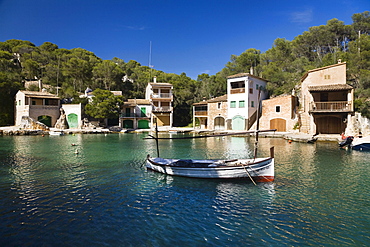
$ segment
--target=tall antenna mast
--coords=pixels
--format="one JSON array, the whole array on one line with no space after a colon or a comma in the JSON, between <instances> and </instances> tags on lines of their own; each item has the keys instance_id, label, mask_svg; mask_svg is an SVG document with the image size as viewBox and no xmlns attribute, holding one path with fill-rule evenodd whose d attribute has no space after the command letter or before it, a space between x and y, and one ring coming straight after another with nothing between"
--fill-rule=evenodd
<instances>
[{"instance_id":1,"label":"tall antenna mast","mask_svg":"<svg viewBox=\"0 0 370 247\"><path fill-rule=\"evenodd\" d=\"M149 57L149 61L150 75L149 82L150 82L152 75L152 67L154 66L151 65L152 53L152 41L150 41L150 48Z\"/></svg>"}]
</instances>

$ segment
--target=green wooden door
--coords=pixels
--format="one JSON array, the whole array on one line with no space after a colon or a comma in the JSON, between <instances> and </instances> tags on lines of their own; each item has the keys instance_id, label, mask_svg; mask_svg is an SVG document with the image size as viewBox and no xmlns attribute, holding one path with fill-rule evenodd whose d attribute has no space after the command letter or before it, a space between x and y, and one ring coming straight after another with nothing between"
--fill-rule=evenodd
<instances>
[{"instance_id":1,"label":"green wooden door","mask_svg":"<svg viewBox=\"0 0 370 247\"><path fill-rule=\"evenodd\" d=\"M245 130L245 119L241 116L235 116L232 120L232 130Z\"/></svg>"},{"instance_id":2,"label":"green wooden door","mask_svg":"<svg viewBox=\"0 0 370 247\"><path fill-rule=\"evenodd\" d=\"M67 117L67 121L70 129L71 128L78 128L78 115L74 113L69 114Z\"/></svg>"},{"instance_id":3,"label":"green wooden door","mask_svg":"<svg viewBox=\"0 0 370 247\"><path fill-rule=\"evenodd\" d=\"M128 129L132 129L133 127L133 121L131 120L124 120L123 123L123 128Z\"/></svg>"},{"instance_id":4,"label":"green wooden door","mask_svg":"<svg viewBox=\"0 0 370 247\"><path fill-rule=\"evenodd\" d=\"M138 128L141 129L149 129L149 121L147 120L139 120L138 123Z\"/></svg>"}]
</instances>

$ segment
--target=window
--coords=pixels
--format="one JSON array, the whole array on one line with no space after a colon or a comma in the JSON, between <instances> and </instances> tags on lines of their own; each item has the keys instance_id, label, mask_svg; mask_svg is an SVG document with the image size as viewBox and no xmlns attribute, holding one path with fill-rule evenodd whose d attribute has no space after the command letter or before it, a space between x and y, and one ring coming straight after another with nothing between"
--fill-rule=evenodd
<instances>
[{"instance_id":1,"label":"window","mask_svg":"<svg viewBox=\"0 0 370 247\"><path fill-rule=\"evenodd\" d=\"M324 79L330 79L330 75L324 75Z\"/></svg>"},{"instance_id":2,"label":"window","mask_svg":"<svg viewBox=\"0 0 370 247\"><path fill-rule=\"evenodd\" d=\"M239 108L244 108L245 106L245 101L243 100L241 101L239 101Z\"/></svg>"},{"instance_id":3,"label":"window","mask_svg":"<svg viewBox=\"0 0 370 247\"><path fill-rule=\"evenodd\" d=\"M252 94L253 94L253 88L249 88L249 93Z\"/></svg>"},{"instance_id":4,"label":"window","mask_svg":"<svg viewBox=\"0 0 370 247\"><path fill-rule=\"evenodd\" d=\"M281 106L275 106L275 112L281 112Z\"/></svg>"},{"instance_id":5,"label":"window","mask_svg":"<svg viewBox=\"0 0 370 247\"><path fill-rule=\"evenodd\" d=\"M221 102L219 102L217 106L218 109L221 109Z\"/></svg>"},{"instance_id":6,"label":"window","mask_svg":"<svg viewBox=\"0 0 370 247\"><path fill-rule=\"evenodd\" d=\"M236 101L231 101L230 104L230 108L236 108Z\"/></svg>"},{"instance_id":7,"label":"window","mask_svg":"<svg viewBox=\"0 0 370 247\"><path fill-rule=\"evenodd\" d=\"M231 87L232 89L239 88L244 88L245 86L245 82L243 81L239 81L237 82L231 82Z\"/></svg>"},{"instance_id":8,"label":"window","mask_svg":"<svg viewBox=\"0 0 370 247\"><path fill-rule=\"evenodd\" d=\"M259 85L257 83L256 85L256 90L258 90L259 89Z\"/></svg>"},{"instance_id":9,"label":"window","mask_svg":"<svg viewBox=\"0 0 370 247\"><path fill-rule=\"evenodd\" d=\"M36 101L32 100L32 105L36 105Z\"/></svg>"},{"instance_id":10,"label":"window","mask_svg":"<svg viewBox=\"0 0 370 247\"><path fill-rule=\"evenodd\" d=\"M251 101L251 107L256 107L254 105L254 101Z\"/></svg>"},{"instance_id":11,"label":"window","mask_svg":"<svg viewBox=\"0 0 370 247\"><path fill-rule=\"evenodd\" d=\"M208 106L206 105L202 105L204 106L197 106L195 107L195 111L207 111L208 110Z\"/></svg>"}]
</instances>

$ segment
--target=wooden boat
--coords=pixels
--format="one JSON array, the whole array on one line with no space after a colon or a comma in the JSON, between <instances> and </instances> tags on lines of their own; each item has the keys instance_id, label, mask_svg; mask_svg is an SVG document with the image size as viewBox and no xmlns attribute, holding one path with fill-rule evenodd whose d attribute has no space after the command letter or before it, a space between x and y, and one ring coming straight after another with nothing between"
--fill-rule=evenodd
<instances>
[{"instance_id":1,"label":"wooden boat","mask_svg":"<svg viewBox=\"0 0 370 247\"><path fill-rule=\"evenodd\" d=\"M259 121L260 103L257 112L257 127L255 131L249 131L243 133L255 133L256 139L253 158L245 159L224 160L220 159L213 160L185 159L175 159L161 158L159 154L158 139L165 139L163 138L158 138L158 129L156 124L156 137L149 135L152 138L156 140L157 148L157 157L153 158L148 155L145 163L147 168L164 174L175 176L198 178L228 179L235 178L249 178L255 185L255 181L260 182L269 182L274 180L274 148L270 148L270 157L264 158L257 158L257 152L258 136L259 132L275 131L277 130L267 130L259 131ZM212 135L210 136L184 137L182 138L164 138L167 139L177 139L200 138L213 137L222 135Z\"/></svg>"},{"instance_id":2,"label":"wooden boat","mask_svg":"<svg viewBox=\"0 0 370 247\"><path fill-rule=\"evenodd\" d=\"M179 176L197 178L213 178L220 179L243 178L247 178L257 182L269 182L274 180L274 161L273 148L271 148L271 157L265 158L260 158L225 160L211 160L181 159L175 159L153 158L148 155L146 162L146 168L162 173L174 176Z\"/></svg>"}]
</instances>

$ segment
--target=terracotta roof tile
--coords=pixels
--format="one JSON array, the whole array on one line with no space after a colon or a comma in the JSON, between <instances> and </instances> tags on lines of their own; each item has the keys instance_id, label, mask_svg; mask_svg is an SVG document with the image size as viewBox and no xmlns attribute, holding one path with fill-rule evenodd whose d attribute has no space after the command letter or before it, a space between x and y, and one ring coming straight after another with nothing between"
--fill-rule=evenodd
<instances>
[{"instance_id":1,"label":"terracotta roof tile","mask_svg":"<svg viewBox=\"0 0 370 247\"><path fill-rule=\"evenodd\" d=\"M309 91L338 91L349 90L353 89L353 87L347 84L332 84L330 85L326 85L314 86L310 86L308 87Z\"/></svg>"},{"instance_id":2,"label":"terracotta roof tile","mask_svg":"<svg viewBox=\"0 0 370 247\"><path fill-rule=\"evenodd\" d=\"M25 94L26 96L40 98L50 98L59 99L59 97L53 94L46 92L30 91L21 90L21 92Z\"/></svg>"},{"instance_id":3,"label":"terracotta roof tile","mask_svg":"<svg viewBox=\"0 0 370 247\"><path fill-rule=\"evenodd\" d=\"M240 73L232 75L231 75L226 78L229 79L241 77L245 77L247 76L251 77L265 81L267 81L267 80L257 76L247 73Z\"/></svg>"},{"instance_id":4,"label":"terracotta roof tile","mask_svg":"<svg viewBox=\"0 0 370 247\"><path fill-rule=\"evenodd\" d=\"M195 103L192 105L205 105L209 103L222 102L226 102L227 100L227 94L225 94L225 95L214 98L208 100Z\"/></svg>"}]
</instances>

